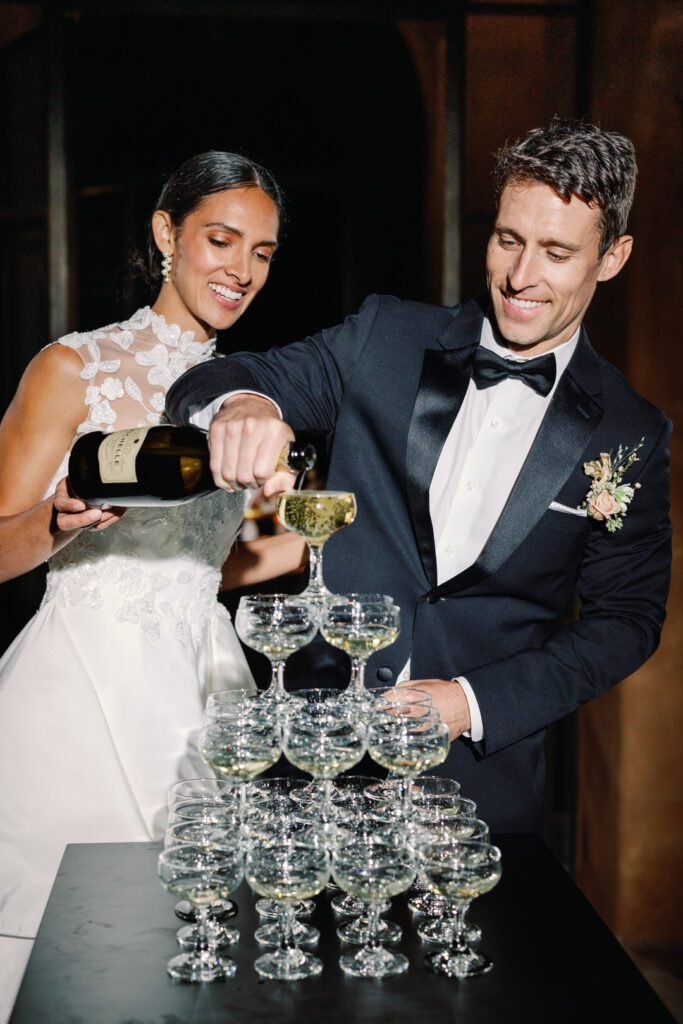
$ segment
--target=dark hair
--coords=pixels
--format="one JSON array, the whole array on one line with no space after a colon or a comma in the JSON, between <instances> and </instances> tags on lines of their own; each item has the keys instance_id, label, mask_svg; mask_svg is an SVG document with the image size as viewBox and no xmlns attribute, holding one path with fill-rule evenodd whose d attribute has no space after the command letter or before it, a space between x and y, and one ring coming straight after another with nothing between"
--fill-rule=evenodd
<instances>
[{"instance_id":1,"label":"dark hair","mask_svg":"<svg viewBox=\"0 0 683 1024\"><path fill-rule=\"evenodd\" d=\"M285 218L283 193L270 172L246 157L235 153L219 151L206 151L187 160L170 175L162 189L154 208L164 210L170 215L175 226L180 229L185 219L209 196L225 190L248 187L260 188L271 198L277 208L281 224ZM142 278L151 292L161 286L161 256L154 239L150 218L148 223L144 252L134 252L129 259L129 276Z\"/></svg>"},{"instance_id":2,"label":"dark hair","mask_svg":"<svg viewBox=\"0 0 683 1024\"><path fill-rule=\"evenodd\" d=\"M507 185L535 180L546 184L567 202L575 195L601 211L599 257L605 253L616 239L625 232L635 189L637 169L633 144L623 135L604 131L598 126L580 121L554 117L547 127L535 128L516 141L501 148L496 155L496 165L493 173L496 204Z\"/></svg>"}]
</instances>

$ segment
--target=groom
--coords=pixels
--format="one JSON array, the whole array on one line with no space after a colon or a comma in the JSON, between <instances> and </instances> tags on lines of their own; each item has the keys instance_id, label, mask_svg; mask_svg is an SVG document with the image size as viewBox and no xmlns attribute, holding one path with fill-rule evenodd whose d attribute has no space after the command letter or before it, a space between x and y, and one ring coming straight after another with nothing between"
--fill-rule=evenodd
<instances>
[{"instance_id":1,"label":"groom","mask_svg":"<svg viewBox=\"0 0 683 1024\"><path fill-rule=\"evenodd\" d=\"M334 592L379 592L391 595L402 610L399 641L369 660L368 682L390 684L409 678L430 692L455 741L441 772L456 778L494 830L541 830L545 728L635 671L656 650L663 621L671 561L668 513L668 422L593 350L581 324L598 284L617 275L631 254L632 238L625 233L637 173L631 141L588 124L555 120L499 152L495 175L497 214L486 255L488 302L444 308L373 295L347 320L304 341L262 354L241 354L191 370L170 389L167 408L173 422L184 422L208 405L193 421L209 426L214 478L227 489L282 483L275 469L279 452L294 430L324 430L332 440L328 488L356 492L358 518L325 549L325 581ZM567 616L577 592L580 604L574 621Z\"/></svg>"}]
</instances>

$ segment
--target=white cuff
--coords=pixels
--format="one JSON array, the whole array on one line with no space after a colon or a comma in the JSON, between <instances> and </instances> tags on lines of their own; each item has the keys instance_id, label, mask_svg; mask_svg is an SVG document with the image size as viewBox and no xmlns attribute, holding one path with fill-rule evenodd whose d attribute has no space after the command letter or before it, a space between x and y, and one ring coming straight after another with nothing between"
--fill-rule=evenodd
<instances>
[{"instance_id":1,"label":"white cuff","mask_svg":"<svg viewBox=\"0 0 683 1024\"><path fill-rule=\"evenodd\" d=\"M242 389L229 392L217 397L211 404L190 413L190 422L195 426L207 431L212 420L223 404L227 399L236 395L251 394L269 401L275 408L280 419L283 419L282 411L278 404L268 396L256 391Z\"/></svg>"},{"instance_id":2,"label":"white cuff","mask_svg":"<svg viewBox=\"0 0 683 1024\"><path fill-rule=\"evenodd\" d=\"M474 742L478 742L482 740L484 735L483 723L478 703L471 685L465 677L457 677L453 680L458 682L461 686L465 695L468 705L470 717L470 730L462 734L468 737Z\"/></svg>"}]
</instances>

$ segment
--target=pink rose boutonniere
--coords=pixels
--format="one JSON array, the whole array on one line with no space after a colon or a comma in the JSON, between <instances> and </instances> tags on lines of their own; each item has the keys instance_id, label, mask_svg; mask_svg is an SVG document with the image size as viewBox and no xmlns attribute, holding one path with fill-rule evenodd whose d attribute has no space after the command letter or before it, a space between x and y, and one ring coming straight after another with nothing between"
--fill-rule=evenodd
<instances>
[{"instance_id":1,"label":"pink rose boutonniere","mask_svg":"<svg viewBox=\"0 0 683 1024\"><path fill-rule=\"evenodd\" d=\"M589 517L605 522L608 532L614 532L622 527L622 520L634 495L640 484L630 485L622 483L624 473L638 459L637 452L644 444L644 437L637 445L630 449L619 446L614 457L609 453L600 453L599 459L584 463L584 471L593 481L581 508L585 509Z\"/></svg>"}]
</instances>

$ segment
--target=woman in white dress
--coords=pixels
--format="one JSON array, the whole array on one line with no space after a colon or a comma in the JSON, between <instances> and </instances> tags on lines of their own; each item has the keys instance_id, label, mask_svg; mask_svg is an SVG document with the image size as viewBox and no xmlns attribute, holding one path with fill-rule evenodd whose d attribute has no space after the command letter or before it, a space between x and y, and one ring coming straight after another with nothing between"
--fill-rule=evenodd
<instances>
[{"instance_id":1,"label":"woman in white dress","mask_svg":"<svg viewBox=\"0 0 683 1024\"><path fill-rule=\"evenodd\" d=\"M170 176L152 216L148 244L149 277L161 285L155 302L125 322L86 333L71 334L44 348L31 362L0 428L0 581L12 578L48 559L49 571L43 605L0 660L0 964L0 1020L11 1008L31 942L35 936L66 842L147 841L162 835L166 792L174 781L207 773L196 748L196 735L208 690L254 685L230 619L217 597L223 583L249 583L296 567L303 549L292 534L250 548L246 576L238 558L223 568L243 518L245 495L220 491L177 507L101 511L69 496L64 478L72 440L86 432L157 424L168 387L184 370L214 356L215 332L232 326L265 284L277 242L282 200L278 187L267 171L234 154L213 152L194 157Z\"/></svg>"}]
</instances>

